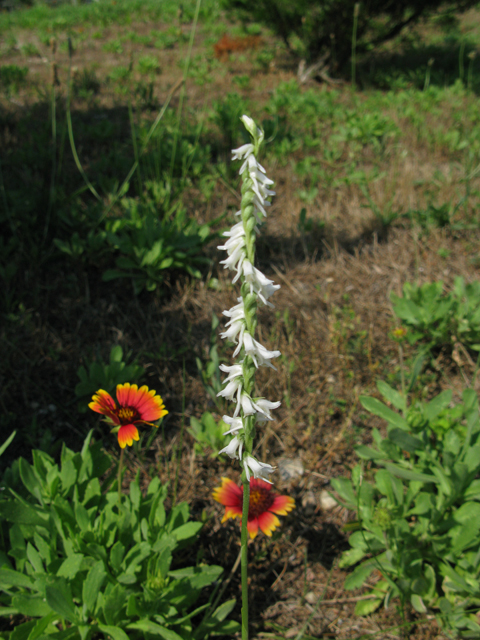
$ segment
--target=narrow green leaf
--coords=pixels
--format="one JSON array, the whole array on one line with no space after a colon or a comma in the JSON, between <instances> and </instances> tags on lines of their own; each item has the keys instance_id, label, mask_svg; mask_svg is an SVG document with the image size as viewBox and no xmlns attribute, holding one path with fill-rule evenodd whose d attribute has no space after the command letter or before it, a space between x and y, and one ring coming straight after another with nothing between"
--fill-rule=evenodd
<instances>
[{"instance_id":1,"label":"narrow green leaf","mask_svg":"<svg viewBox=\"0 0 480 640\"><path fill-rule=\"evenodd\" d=\"M31 578L19 572L8 569L0 569L0 586L5 589L7 589L11 587L15 587L33 589L34 586Z\"/></svg>"},{"instance_id":2,"label":"narrow green leaf","mask_svg":"<svg viewBox=\"0 0 480 640\"><path fill-rule=\"evenodd\" d=\"M363 407L368 411L382 418L391 424L405 430L408 430L408 425L405 419L401 415L390 409L386 405L374 398L367 396L360 396L360 401Z\"/></svg>"},{"instance_id":3,"label":"narrow green leaf","mask_svg":"<svg viewBox=\"0 0 480 640\"><path fill-rule=\"evenodd\" d=\"M166 640L182 640L182 637L173 631L155 623L145 618L137 622L129 624L127 628L134 630L139 630L149 634L160 636Z\"/></svg>"},{"instance_id":4,"label":"narrow green leaf","mask_svg":"<svg viewBox=\"0 0 480 640\"><path fill-rule=\"evenodd\" d=\"M0 456L1 456L10 444L14 438L16 434L16 431L13 431L9 437L7 439L0 447Z\"/></svg>"},{"instance_id":5,"label":"narrow green leaf","mask_svg":"<svg viewBox=\"0 0 480 640\"><path fill-rule=\"evenodd\" d=\"M83 601L85 609L89 613L94 613L98 595L103 585L103 583L107 574L106 573L103 561L99 560L91 567L83 585Z\"/></svg>"},{"instance_id":6,"label":"narrow green leaf","mask_svg":"<svg viewBox=\"0 0 480 640\"><path fill-rule=\"evenodd\" d=\"M413 481L428 482L438 483L438 480L435 476L409 470L403 468L391 463L384 463L384 467L394 475L400 478Z\"/></svg>"},{"instance_id":7,"label":"narrow green leaf","mask_svg":"<svg viewBox=\"0 0 480 640\"><path fill-rule=\"evenodd\" d=\"M394 389L383 380L379 380L377 383L377 387L380 392L385 399L389 402L397 409L404 411L406 410L406 400L403 394Z\"/></svg>"}]
</instances>

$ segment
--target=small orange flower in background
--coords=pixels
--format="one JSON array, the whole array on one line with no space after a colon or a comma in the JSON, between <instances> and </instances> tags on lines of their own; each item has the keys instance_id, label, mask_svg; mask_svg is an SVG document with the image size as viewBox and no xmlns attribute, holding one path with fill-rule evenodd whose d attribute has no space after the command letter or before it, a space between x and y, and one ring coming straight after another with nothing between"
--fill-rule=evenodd
<instances>
[{"instance_id":1,"label":"small orange flower in background","mask_svg":"<svg viewBox=\"0 0 480 640\"><path fill-rule=\"evenodd\" d=\"M88 406L94 411L107 416L108 421L119 427L118 432L118 442L122 449L133 444L133 440L138 441L139 435L136 425L141 424L153 426L159 426L152 423L167 414L162 398L153 390L149 390L148 386L143 386L139 389L137 384L126 383L117 385L116 393L118 405L108 392L101 389L96 392Z\"/></svg>"},{"instance_id":2,"label":"small orange flower in background","mask_svg":"<svg viewBox=\"0 0 480 640\"><path fill-rule=\"evenodd\" d=\"M271 536L273 531L281 524L276 515L287 515L295 506L294 498L284 495L278 495L273 492L271 484L260 479L250 478L250 495L247 528L251 539L256 538L259 528L266 536ZM225 506L225 512L222 523L228 519L242 516L243 494L243 487L239 487L230 479L223 477L221 486L215 488L212 495L215 500Z\"/></svg>"}]
</instances>

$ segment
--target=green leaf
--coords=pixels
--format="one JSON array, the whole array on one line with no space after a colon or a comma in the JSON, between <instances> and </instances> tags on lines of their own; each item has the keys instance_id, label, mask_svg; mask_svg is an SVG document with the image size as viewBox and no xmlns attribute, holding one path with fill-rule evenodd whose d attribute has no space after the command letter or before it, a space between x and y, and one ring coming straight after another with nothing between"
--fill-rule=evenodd
<instances>
[{"instance_id":1,"label":"green leaf","mask_svg":"<svg viewBox=\"0 0 480 640\"><path fill-rule=\"evenodd\" d=\"M343 568L351 566L355 564L364 558L366 554L366 550L359 548L354 548L343 552L339 562L339 568Z\"/></svg>"},{"instance_id":2,"label":"green leaf","mask_svg":"<svg viewBox=\"0 0 480 640\"><path fill-rule=\"evenodd\" d=\"M156 635L160 636L166 640L183 640L181 636L174 632L145 618L137 622L129 624L126 629L139 630L149 634Z\"/></svg>"},{"instance_id":3,"label":"green leaf","mask_svg":"<svg viewBox=\"0 0 480 640\"><path fill-rule=\"evenodd\" d=\"M45 573L43 563L40 555L33 545L29 542L26 549L27 557L36 573Z\"/></svg>"},{"instance_id":4,"label":"green leaf","mask_svg":"<svg viewBox=\"0 0 480 640\"><path fill-rule=\"evenodd\" d=\"M33 589L34 587L33 582L31 578L19 572L8 569L0 569L0 585L3 589L7 589L11 587L15 587Z\"/></svg>"},{"instance_id":5,"label":"green leaf","mask_svg":"<svg viewBox=\"0 0 480 640\"><path fill-rule=\"evenodd\" d=\"M105 619L108 625L116 625L122 614L122 609L125 603L127 596L127 592L124 586L120 584L116 584L109 594L105 599L103 606L103 611Z\"/></svg>"},{"instance_id":6,"label":"green leaf","mask_svg":"<svg viewBox=\"0 0 480 640\"><path fill-rule=\"evenodd\" d=\"M397 477L408 480L415 481L435 483L438 483L438 480L435 476L409 470L403 468L391 463L384 463L384 467L394 475Z\"/></svg>"},{"instance_id":7,"label":"green leaf","mask_svg":"<svg viewBox=\"0 0 480 640\"><path fill-rule=\"evenodd\" d=\"M68 579L73 580L77 574L80 570L84 559L84 554L74 553L65 559L60 566L57 572L57 577L64 577Z\"/></svg>"},{"instance_id":8,"label":"green leaf","mask_svg":"<svg viewBox=\"0 0 480 640\"><path fill-rule=\"evenodd\" d=\"M0 447L0 456L1 456L10 444L14 438L16 434L16 431L13 431L9 437L7 439Z\"/></svg>"},{"instance_id":9,"label":"green leaf","mask_svg":"<svg viewBox=\"0 0 480 640\"><path fill-rule=\"evenodd\" d=\"M36 626L37 622L38 621L34 620L22 624L15 627L9 636L9 640L27 640L30 634Z\"/></svg>"},{"instance_id":10,"label":"green leaf","mask_svg":"<svg viewBox=\"0 0 480 640\"><path fill-rule=\"evenodd\" d=\"M46 585L46 598L48 603L52 609L64 618L65 618L70 622L78 625L80 621L74 606L72 597L69 589L62 588L52 585Z\"/></svg>"},{"instance_id":11,"label":"green leaf","mask_svg":"<svg viewBox=\"0 0 480 640\"><path fill-rule=\"evenodd\" d=\"M402 393L399 392L394 389L384 381L380 380L377 383L377 387L380 392L385 399L389 402L396 408L401 411L406 411L406 400Z\"/></svg>"},{"instance_id":12,"label":"green leaf","mask_svg":"<svg viewBox=\"0 0 480 640\"><path fill-rule=\"evenodd\" d=\"M384 419L389 423L402 429L408 430L408 424L402 416L388 408L385 404L374 398L367 396L360 396L360 401L363 407L368 411Z\"/></svg>"},{"instance_id":13,"label":"green leaf","mask_svg":"<svg viewBox=\"0 0 480 640\"><path fill-rule=\"evenodd\" d=\"M102 587L107 574L106 573L103 561L99 560L91 567L83 584L83 602L87 613L94 613L97 597Z\"/></svg>"},{"instance_id":14,"label":"green leaf","mask_svg":"<svg viewBox=\"0 0 480 640\"><path fill-rule=\"evenodd\" d=\"M398 446L402 449L410 453L415 453L424 450L424 443L418 438L403 430L398 428L394 428L389 431L388 435L388 439Z\"/></svg>"},{"instance_id":15,"label":"green leaf","mask_svg":"<svg viewBox=\"0 0 480 640\"><path fill-rule=\"evenodd\" d=\"M359 445L361 446L355 447L355 451L360 458L367 460L383 460L388 459L386 455L382 452L372 448L365 445Z\"/></svg>"},{"instance_id":16,"label":"green leaf","mask_svg":"<svg viewBox=\"0 0 480 640\"><path fill-rule=\"evenodd\" d=\"M354 610L354 614L358 616L365 616L370 614L377 610L382 603L382 599L372 599L365 600L361 600L357 602Z\"/></svg>"},{"instance_id":17,"label":"green leaf","mask_svg":"<svg viewBox=\"0 0 480 640\"><path fill-rule=\"evenodd\" d=\"M12 606L21 614L30 617L43 617L48 615L53 612L50 607L41 596L17 595L12 598Z\"/></svg>"},{"instance_id":18,"label":"green leaf","mask_svg":"<svg viewBox=\"0 0 480 640\"><path fill-rule=\"evenodd\" d=\"M198 533L203 527L203 523L199 522L187 522L187 523L176 528L172 530L172 534L178 542L182 541L186 541L196 537Z\"/></svg>"},{"instance_id":19,"label":"green leaf","mask_svg":"<svg viewBox=\"0 0 480 640\"><path fill-rule=\"evenodd\" d=\"M224 603L217 608L214 613L212 617L219 621L223 621L232 611L236 604L236 599L234 598Z\"/></svg>"},{"instance_id":20,"label":"green leaf","mask_svg":"<svg viewBox=\"0 0 480 640\"><path fill-rule=\"evenodd\" d=\"M357 567L346 579L343 587L347 590L351 590L359 588L363 585L365 581L370 575L375 568L375 564L372 560L368 560Z\"/></svg>"},{"instance_id":21,"label":"green leaf","mask_svg":"<svg viewBox=\"0 0 480 640\"><path fill-rule=\"evenodd\" d=\"M416 611L420 613L425 613L427 612L427 608L425 605L421 596L417 594L412 594L410 599L412 605L415 610Z\"/></svg>"},{"instance_id":22,"label":"green leaf","mask_svg":"<svg viewBox=\"0 0 480 640\"><path fill-rule=\"evenodd\" d=\"M110 564L114 570L114 571L118 573L120 569L122 561L124 557L125 552L125 548L123 544L118 540L113 546L110 552Z\"/></svg>"},{"instance_id":23,"label":"green leaf","mask_svg":"<svg viewBox=\"0 0 480 640\"><path fill-rule=\"evenodd\" d=\"M105 634L109 636L114 640L129 640L128 636L123 630L118 627L108 625L98 624L98 628Z\"/></svg>"},{"instance_id":24,"label":"green leaf","mask_svg":"<svg viewBox=\"0 0 480 640\"><path fill-rule=\"evenodd\" d=\"M424 410L425 416L430 423L438 416L440 412L448 407L452 399L452 390L446 390L438 395L425 405Z\"/></svg>"},{"instance_id":25,"label":"green leaf","mask_svg":"<svg viewBox=\"0 0 480 640\"><path fill-rule=\"evenodd\" d=\"M41 493L41 486L39 481L31 465L27 463L25 459L19 458L19 466L20 476L24 485L29 492L42 504L43 504Z\"/></svg>"},{"instance_id":26,"label":"green leaf","mask_svg":"<svg viewBox=\"0 0 480 640\"><path fill-rule=\"evenodd\" d=\"M50 624L58 618L58 614L54 612L50 611L48 614L43 616L42 619L36 622L35 626L30 633L27 640L36 640L41 636L43 636L44 632Z\"/></svg>"},{"instance_id":27,"label":"green leaf","mask_svg":"<svg viewBox=\"0 0 480 640\"><path fill-rule=\"evenodd\" d=\"M48 519L48 514L44 511L34 505L24 504L17 501L9 501L7 502L0 502L0 516L10 522L13 522L21 525L46 526Z\"/></svg>"}]
</instances>

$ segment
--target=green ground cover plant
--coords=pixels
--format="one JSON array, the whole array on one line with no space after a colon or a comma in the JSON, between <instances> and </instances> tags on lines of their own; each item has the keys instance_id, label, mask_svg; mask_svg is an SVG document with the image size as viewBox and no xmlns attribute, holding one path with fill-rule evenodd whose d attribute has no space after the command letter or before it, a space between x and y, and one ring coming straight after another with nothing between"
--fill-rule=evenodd
<instances>
[{"instance_id":1,"label":"green ground cover plant","mask_svg":"<svg viewBox=\"0 0 480 640\"><path fill-rule=\"evenodd\" d=\"M345 589L355 589L363 585L374 570L380 571L382 578L369 593L373 598L357 602L356 613L366 615L397 596L403 609L408 602L420 613L434 611L441 626L454 635L470 637L480 631L476 615L479 597L480 541L478 534L478 519L480 512L478 488L480 424L477 395L470 389L464 391L461 402L451 406L452 391L445 391L428 402L416 402L407 407L408 399L383 381L378 387L383 396L396 410L372 397L361 397L361 403L366 410L387 421L387 434L384 438L377 429L372 430L373 447L362 445L356 448L357 456L375 466L372 476L361 463L353 468L351 481L345 478L333 479L332 485L343 504L358 514L358 530L349 537L350 550L345 552L340 561L341 566L357 565L345 583Z\"/></svg>"},{"instance_id":2,"label":"green ground cover plant","mask_svg":"<svg viewBox=\"0 0 480 640\"><path fill-rule=\"evenodd\" d=\"M156 477L150 482L144 496L140 488L140 473L130 485L129 493L122 496L112 481L115 476L111 458L102 451L101 442L91 443L92 433L89 433L80 454L63 447L60 465L42 451L33 451L33 465L21 457L5 473L0 511L3 519L2 567L0 571L0 616L27 616L31 620L15 625L11 638L73 638L108 637L119 640L157 636L170 640L207 637L211 634L233 633L238 625L224 620L235 604L229 601L209 613L210 601L198 603L202 590L217 580L223 571L222 567L200 563L195 566L171 566L174 559L181 557L182 550L193 543L203 525L190 520L188 503L179 503L167 513L164 504L168 491ZM200 624L193 621L203 614Z\"/></svg>"}]
</instances>

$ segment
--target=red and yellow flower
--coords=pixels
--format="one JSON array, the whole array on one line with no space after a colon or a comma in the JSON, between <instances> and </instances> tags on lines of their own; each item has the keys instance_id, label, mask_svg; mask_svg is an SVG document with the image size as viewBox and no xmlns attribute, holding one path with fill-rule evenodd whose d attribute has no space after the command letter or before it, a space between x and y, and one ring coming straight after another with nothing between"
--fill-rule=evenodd
<instances>
[{"instance_id":1,"label":"red and yellow flower","mask_svg":"<svg viewBox=\"0 0 480 640\"><path fill-rule=\"evenodd\" d=\"M266 536L271 536L273 531L281 524L276 515L287 515L295 506L294 498L284 495L278 495L273 492L271 484L260 479L250 478L250 495L247 528L251 539L256 537L259 528ZM225 506L225 512L222 523L228 519L242 516L243 494L243 487L239 487L230 479L223 477L221 486L215 488L212 495L215 500Z\"/></svg>"},{"instance_id":2,"label":"red and yellow flower","mask_svg":"<svg viewBox=\"0 0 480 640\"><path fill-rule=\"evenodd\" d=\"M154 426L158 426L153 423L167 414L162 398L146 386L139 387L135 384L126 383L117 385L116 394L118 405L108 392L101 389L96 392L88 406L95 412L105 415L110 423L118 427L118 442L122 449L133 444L133 440L139 441L139 434L136 425L140 424Z\"/></svg>"}]
</instances>

